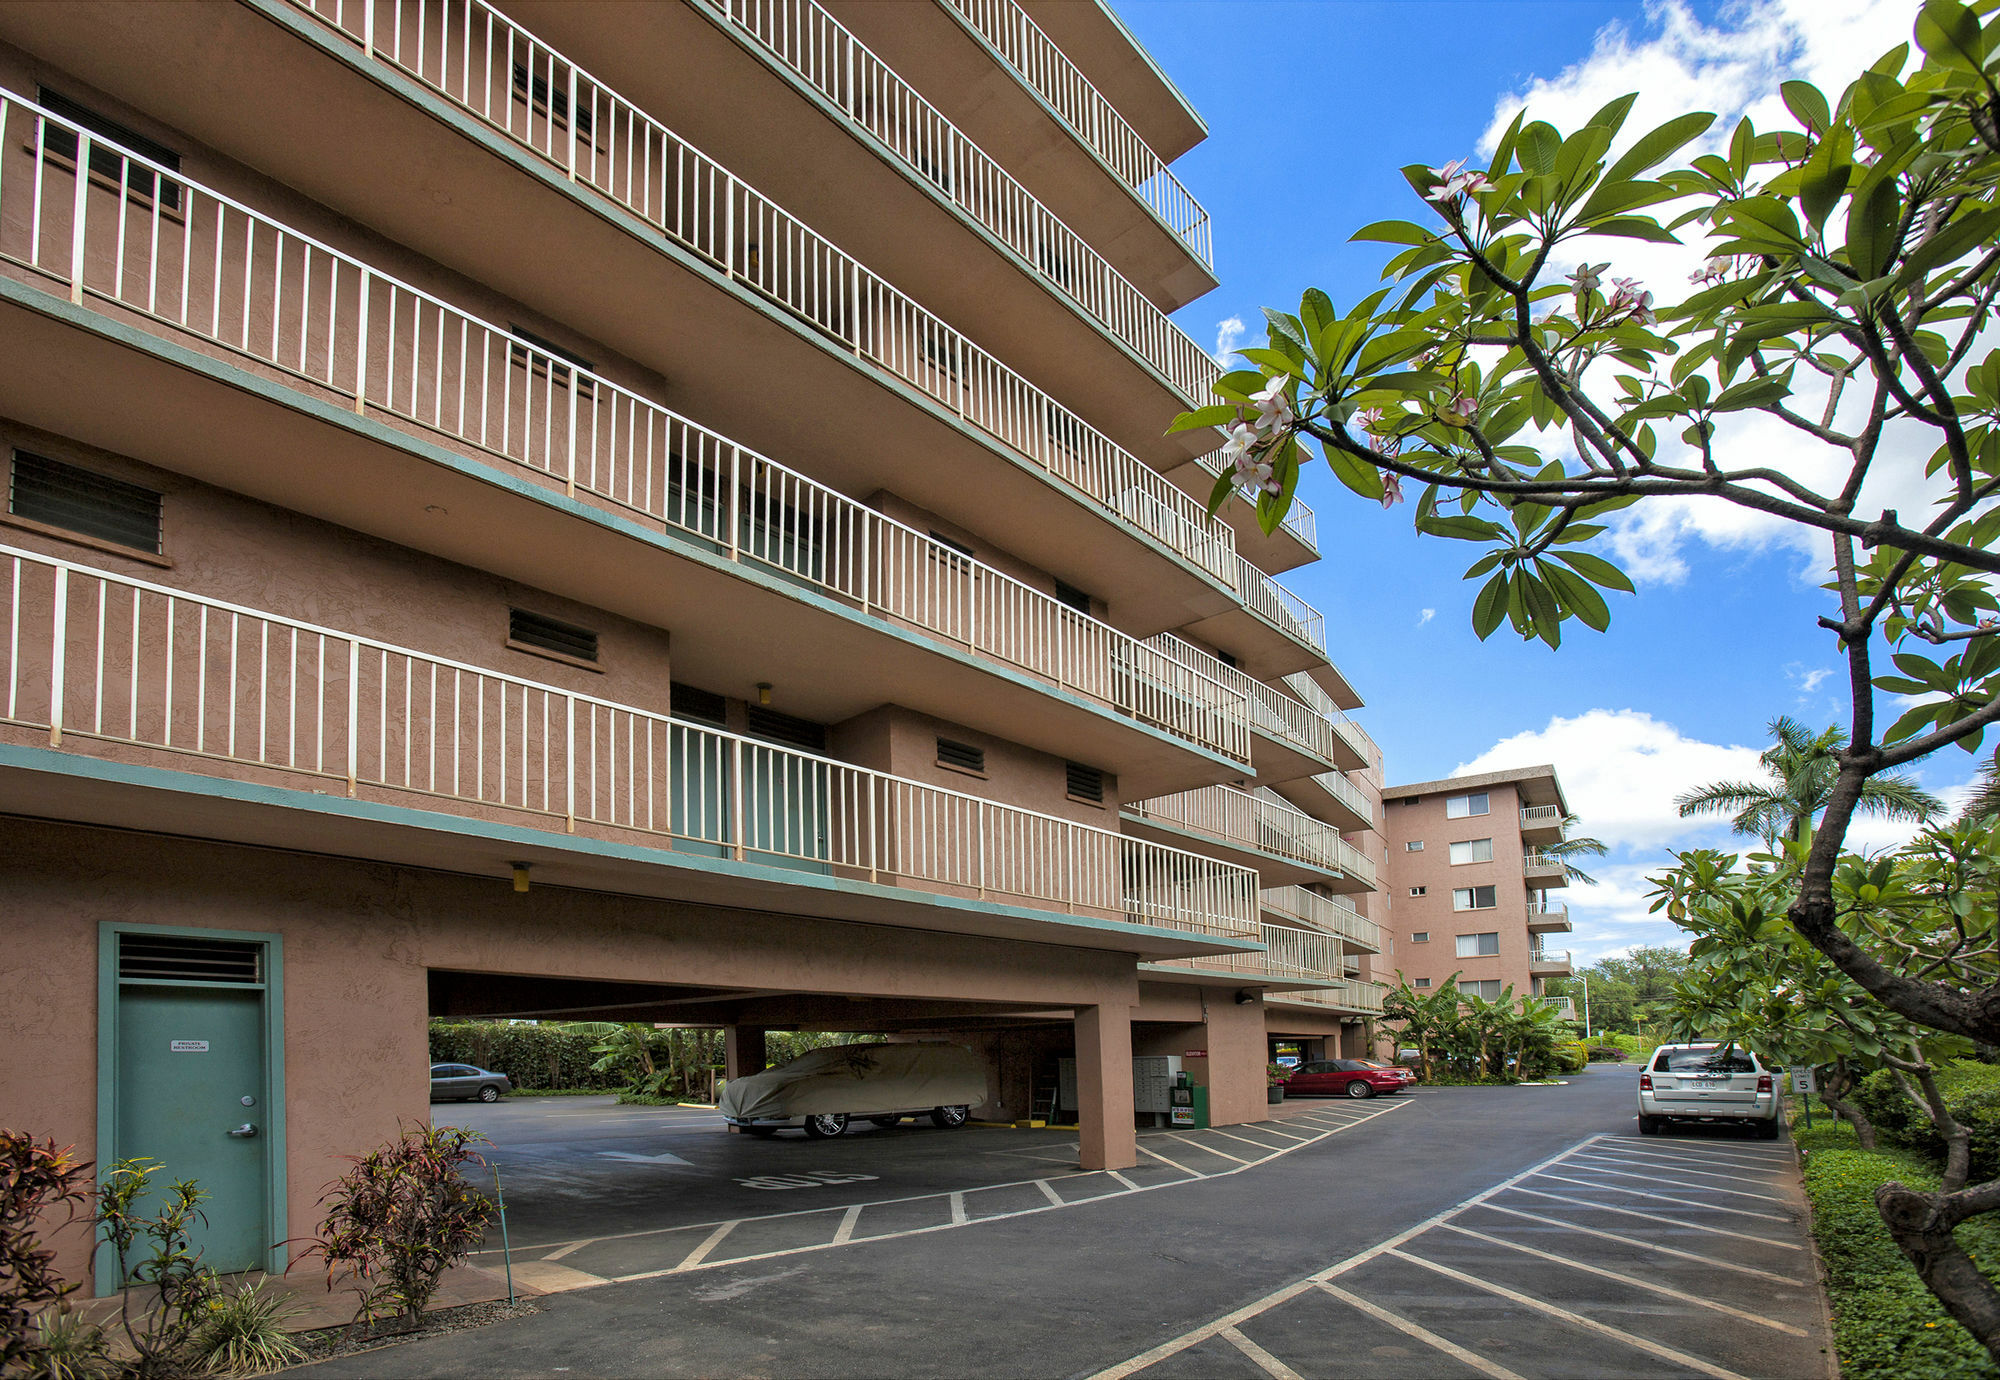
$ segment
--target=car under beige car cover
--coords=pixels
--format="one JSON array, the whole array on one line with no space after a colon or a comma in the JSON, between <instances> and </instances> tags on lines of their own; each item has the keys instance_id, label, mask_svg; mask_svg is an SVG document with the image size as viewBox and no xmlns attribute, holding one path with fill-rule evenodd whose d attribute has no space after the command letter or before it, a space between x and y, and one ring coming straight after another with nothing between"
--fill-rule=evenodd
<instances>
[{"instance_id":1,"label":"car under beige car cover","mask_svg":"<svg viewBox=\"0 0 2000 1380\"><path fill-rule=\"evenodd\" d=\"M976 1106L986 1101L986 1072L983 1060L968 1048L952 1044L911 1042L837 1046L815 1051L777 1069L729 1081L718 1104L721 1113L732 1120L781 1120L811 1115L842 1113L857 1117L899 1112L920 1112L939 1107Z\"/></svg>"}]
</instances>

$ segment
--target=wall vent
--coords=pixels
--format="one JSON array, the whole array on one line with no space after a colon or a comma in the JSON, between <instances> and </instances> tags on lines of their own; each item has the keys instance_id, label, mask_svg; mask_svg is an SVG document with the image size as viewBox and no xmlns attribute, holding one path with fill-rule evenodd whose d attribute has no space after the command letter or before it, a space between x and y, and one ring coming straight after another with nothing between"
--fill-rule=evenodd
<instances>
[{"instance_id":1,"label":"wall vent","mask_svg":"<svg viewBox=\"0 0 2000 1380\"><path fill-rule=\"evenodd\" d=\"M599 658L599 638L596 632L546 616L517 608L509 608L509 642L594 664Z\"/></svg>"},{"instance_id":2,"label":"wall vent","mask_svg":"<svg viewBox=\"0 0 2000 1380\"><path fill-rule=\"evenodd\" d=\"M113 141L176 173L182 162L179 153L48 88L39 87L38 102L51 113L91 133ZM90 172L125 188L134 195L153 197L156 174L149 168L132 164L127 174L128 160L123 155L92 140ZM75 162L79 137L70 129L46 124L42 142L50 154ZM181 204L181 186L168 179L158 200L162 208L177 210Z\"/></svg>"},{"instance_id":3,"label":"wall vent","mask_svg":"<svg viewBox=\"0 0 2000 1380\"><path fill-rule=\"evenodd\" d=\"M119 937L119 977L125 979L255 985L263 983L262 963L263 947L260 943L164 935L121 933Z\"/></svg>"},{"instance_id":4,"label":"wall vent","mask_svg":"<svg viewBox=\"0 0 2000 1380\"><path fill-rule=\"evenodd\" d=\"M1058 579L1055 583L1055 597L1057 601L1087 616L1091 613L1091 596L1085 591Z\"/></svg>"},{"instance_id":5,"label":"wall vent","mask_svg":"<svg viewBox=\"0 0 2000 1380\"><path fill-rule=\"evenodd\" d=\"M758 705L747 705L747 730L752 736L817 753L825 753L827 745L827 732L825 726L809 720L792 716Z\"/></svg>"},{"instance_id":6,"label":"wall vent","mask_svg":"<svg viewBox=\"0 0 2000 1380\"><path fill-rule=\"evenodd\" d=\"M1104 774L1101 770L1073 762L1065 762L1067 795L1073 799L1101 805L1104 799Z\"/></svg>"},{"instance_id":7,"label":"wall vent","mask_svg":"<svg viewBox=\"0 0 2000 1380\"><path fill-rule=\"evenodd\" d=\"M982 748L941 737L936 739L937 760L940 765L967 771L983 773L985 769L985 754Z\"/></svg>"},{"instance_id":8,"label":"wall vent","mask_svg":"<svg viewBox=\"0 0 2000 1380\"><path fill-rule=\"evenodd\" d=\"M676 683L670 687L670 710L673 717L726 727L727 717L725 696L686 684Z\"/></svg>"},{"instance_id":9,"label":"wall vent","mask_svg":"<svg viewBox=\"0 0 2000 1380\"><path fill-rule=\"evenodd\" d=\"M12 515L137 550L158 554L161 549L162 495L155 491L56 460L19 450L14 452L8 510Z\"/></svg>"}]
</instances>

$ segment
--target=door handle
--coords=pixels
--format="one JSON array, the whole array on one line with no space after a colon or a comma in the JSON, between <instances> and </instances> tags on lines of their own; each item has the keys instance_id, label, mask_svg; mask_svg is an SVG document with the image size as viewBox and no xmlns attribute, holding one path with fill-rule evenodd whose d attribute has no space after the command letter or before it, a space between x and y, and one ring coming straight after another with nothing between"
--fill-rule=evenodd
<instances>
[{"instance_id":1,"label":"door handle","mask_svg":"<svg viewBox=\"0 0 2000 1380\"><path fill-rule=\"evenodd\" d=\"M246 1123L228 1132L231 1137L242 1138L254 1138L257 1134L257 1127L250 1123Z\"/></svg>"}]
</instances>

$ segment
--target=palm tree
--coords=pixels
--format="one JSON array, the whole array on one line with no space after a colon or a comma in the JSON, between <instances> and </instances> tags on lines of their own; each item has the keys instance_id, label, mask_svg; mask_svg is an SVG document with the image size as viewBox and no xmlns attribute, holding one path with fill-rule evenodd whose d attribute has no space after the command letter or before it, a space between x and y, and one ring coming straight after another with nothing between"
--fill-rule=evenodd
<instances>
[{"instance_id":1,"label":"palm tree","mask_svg":"<svg viewBox=\"0 0 2000 1380\"><path fill-rule=\"evenodd\" d=\"M1713 782L1681 794L1674 801L1682 818L1703 814L1730 814L1733 833L1761 838L1769 851L1776 851L1780 839L1801 840L1827 805L1840 767L1836 754L1847 745L1847 734L1833 726L1815 734L1795 720L1783 715L1768 725L1774 742L1759 759L1771 782ZM1943 803L1902 773L1883 773L1867 779L1861 790L1857 812L1908 822L1923 823L1943 811Z\"/></svg>"},{"instance_id":2,"label":"palm tree","mask_svg":"<svg viewBox=\"0 0 2000 1380\"><path fill-rule=\"evenodd\" d=\"M2000 813L2000 750L1979 767L1977 783L1962 807L1959 816L1960 822L1969 822Z\"/></svg>"},{"instance_id":3,"label":"palm tree","mask_svg":"<svg viewBox=\"0 0 2000 1380\"><path fill-rule=\"evenodd\" d=\"M1593 837L1586 836L1570 837L1568 831L1580 823L1579 817L1567 813L1560 824L1565 836L1556 843L1543 846L1537 850L1544 858L1561 863L1569 880L1595 886L1597 880L1573 864L1572 859L1580 857L1602 857L1608 854L1607 845Z\"/></svg>"}]
</instances>

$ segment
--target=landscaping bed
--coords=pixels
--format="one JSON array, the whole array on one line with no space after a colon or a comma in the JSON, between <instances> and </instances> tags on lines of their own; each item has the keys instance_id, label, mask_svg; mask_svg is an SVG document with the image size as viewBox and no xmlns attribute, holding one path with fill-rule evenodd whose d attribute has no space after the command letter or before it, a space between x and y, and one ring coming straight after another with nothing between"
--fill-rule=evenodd
<instances>
[{"instance_id":1,"label":"landscaping bed","mask_svg":"<svg viewBox=\"0 0 2000 1380\"><path fill-rule=\"evenodd\" d=\"M302 1365L375 1350L412 1341L424 1340L526 1316L542 1310L538 1299L522 1298L511 1304L502 1299L428 1311L415 1329L395 1331L392 1323L371 1328L343 1326L295 1334L293 1338L303 1352Z\"/></svg>"},{"instance_id":2,"label":"landscaping bed","mask_svg":"<svg viewBox=\"0 0 2000 1380\"><path fill-rule=\"evenodd\" d=\"M1876 1210L1872 1195L1879 1184L1895 1178L1913 1187L1935 1189L1939 1177L1930 1160L1915 1151L1895 1148L1861 1151L1851 1127L1835 1120L1817 1121L1813 1129L1791 1128L1804 1164L1804 1185L1813 1208L1813 1231L1825 1268L1842 1380L1971 1380L1996 1374L1986 1351L1948 1315L1892 1241ZM1988 1276L2000 1282L2000 1222L1990 1219L1968 1223L1957 1237Z\"/></svg>"}]
</instances>

